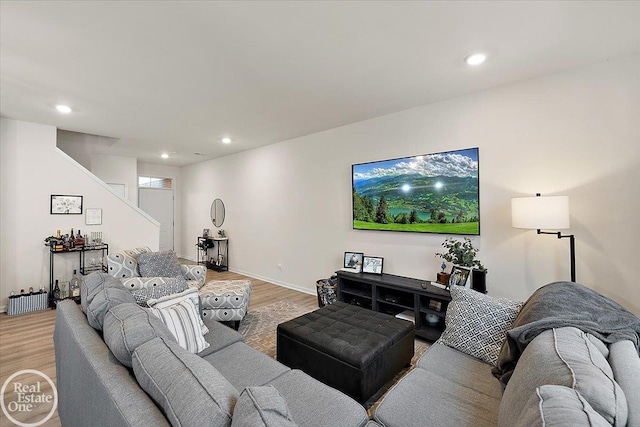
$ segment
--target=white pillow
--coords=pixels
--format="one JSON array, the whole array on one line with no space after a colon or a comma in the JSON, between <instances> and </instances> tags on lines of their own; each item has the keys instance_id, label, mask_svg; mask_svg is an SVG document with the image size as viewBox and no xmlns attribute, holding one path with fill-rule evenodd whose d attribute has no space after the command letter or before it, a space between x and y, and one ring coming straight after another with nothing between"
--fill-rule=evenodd
<instances>
[{"instance_id":1,"label":"white pillow","mask_svg":"<svg viewBox=\"0 0 640 427\"><path fill-rule=\"evenodd\" d=\"M506 338L506 331L510 328L524 303L504 298L495 298L461 286L452 286L450 290L452 300L448 306L445 318L445 329L438 341L469 355L495 366L503 343Z\"/></svg>"},{"instance_id":2,"label":"white pillow","mask_svg":"<svg viewBox=\"0 0 640 427\"><path fill-rule=\"evenodd\" d=\"M201 330L203 335L209 334L209 329L204 323L202 319L200 307L200 297L197 289L189 286L189 288L181 292L165 296L155 299L149 299L146 304L151 308L162 309L177 304L185 300L190 299L194 304L197 310Z\"/></svg>"},{"instance_id":3,"label":"white pillow","mask_svg":"<svg viewBox=\"0 0 640 427\"><path fill-rule=\"evenodd\" d=\"M198 353L209 347L209 343L204 339L200 324L201 320L197 310L192 300L188 298L176 304L161 308L152 308L148 309L155 315L161 319L174 336L179 345L192 353Z\"/></svg>"}]
</instances>

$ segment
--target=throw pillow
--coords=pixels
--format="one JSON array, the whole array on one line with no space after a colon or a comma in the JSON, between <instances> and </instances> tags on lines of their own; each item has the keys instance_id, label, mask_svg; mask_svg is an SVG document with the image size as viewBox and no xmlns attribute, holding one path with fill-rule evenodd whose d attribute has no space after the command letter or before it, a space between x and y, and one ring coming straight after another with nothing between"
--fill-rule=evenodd
<instances>
[{"instance_id":1,"label":"throw pillow","mask_svg":"<svg viewBox=\"0 0 640 427\"><path fill-rule=\"evenodd\" d=\"M184 277L181 267L176 255L173 251L165 251L163 252L158 252L144 253L137 256L137 259L139 271L142 277Z\"/></svg>"},{"instance_id":2,"label":"throw pillow","mask_svg":"<svg viewBox=\"0 0 640 427\"><path fill-rule=\"evenodd\" d=\"M164 308L177 304L187 299L191 299L198 310L202 334L205 335L210 332L209 330L202 320L202 310L199 292L195 288L189 287L185 290L175 294L169 295L155 299L151 299L147 301L148 307L157 309Z\"/></svg>"},{"instance_id":3,"label":"throw pillow","mask_svg":"<svg viewBox=\"0 0 640 427\"><path fill-rule=\"evenodd\" d=\"M581 396L579 392L571 388L557 385L544 385L537 388L535 393L526 405L527 409L515 423L509 425L515 427L546 426L577 426L612 427L600 414L596 412L586 400Z\"/></svg>"},{"instance_id":4,"label":"throw pillow","mask_svg":"<svg viewBox=\"0 0 640 427\"><path fill-rule=\"evenodd\" d=\"M270 385L266 386L248 387L242 391L234 409L231 427L295 427L297 426L292 419L286 402L275 387Z\"/></svg>"},{"instance_id":5,"label":"throw pillow","mask_svg":"<svg viewBox=\"0 0 640 427\"><path fill-rule=\"evenodd\" d=\"M155 315L161 319L172 333L180 346L192 353L198 353L209 347L209 343L203 337L201 326L201 319L194 304L191 299L185 299L184 301L164 308L152 308L148 309Z\"/></svg>"},{"instance_id":6,"label":"throw pillow","mask_svg":"<svg viewBox=\"0 0 640 427\"><path fill-rule=\"evenodd\" d=\"M506 331L514 321L523 303L504 298L495 298L461 286L452 286L450 290L452 299L448 306L445 318L445 329L438 342L442 343L481 360L495 366L503 343L506 338Z\"/></svg>"},{"instance_id":7,"label":"throw pillow","mask_svg":"<svg viewBox=\"0 0 640 427\"><path fill-rule=\"evenodd\" d=\"M135 303L135 300L131 294L123 287L118 288L106 288L99 292L91 302L86 312L88 322L95 330L102 330L104 318L106 314L111 308L123 303Z\"/></svg>"},{"instance_id":8,"label":"throw pillow","mask_svg":"<svg viewBox=\"0 0 640 427\"><path fill-rule=\"evenodd\" d=\"M199 357L186 351L175 343L158 338L154 338L136 349L133 354L133 371L139 384L163 411L172 426L230 426L233 409L238 397L238 392L211 364Z\"/></svg>"},{"instance_id":9,"label":"throw pillow","mask_svg":"<svg viewBox=\"0 0 640 427\"><path fill-rule=\"evenodd\" d=\"M148 306L147 301L152 300L182 292L188 289L188 286L184 278L180 277L172 277L168 278L158 278L151 283L147 287L140 289L130 290L137 303L143 306Z\"/></svg>"},{"instance_id":10,"label":"throw pillow","mask_svg":"<svg viewBox=\"0 0 640 427\"><path fill-rule=\"evenodd\" d=\"M132 367L132 353L136 348L152 339L158 337L175 342L174 336L161 320L148 311L136 304L130 303L124 303L110 309L106 314L104 318L103 329L103 337L105 342L115 357L124 365L128 367Z\"/></svg>"}]
</instances>

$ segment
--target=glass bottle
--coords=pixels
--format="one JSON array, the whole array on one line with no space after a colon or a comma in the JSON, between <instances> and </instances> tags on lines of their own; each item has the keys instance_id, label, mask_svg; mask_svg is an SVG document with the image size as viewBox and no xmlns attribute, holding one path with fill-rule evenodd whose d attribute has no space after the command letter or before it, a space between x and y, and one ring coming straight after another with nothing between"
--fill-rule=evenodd
<instances>
[{"instance_id":1,"label":"glass bottle","mask_svg":"<svg viewBox=\"0 0 640 427\"><path fill-rule=\"evenodd\" d=\"M80 296L80 279L79 275L76 270L74 270L72 279L71 280L69 287L70 287L69 291L70 295L69 296L73 298L81 297Z\"/></svg>"},{"instance_id":2,"label":"glass bottle","mask_svg":"<svg viewBox=\"0 0 640 427\"><path fill-rule=\"evenodd\" d=\"M60 291L58 279L55 280L55 285L53 291L53 297L54 301L56 301L60 299Z\"/></svg>"}]
</instances>

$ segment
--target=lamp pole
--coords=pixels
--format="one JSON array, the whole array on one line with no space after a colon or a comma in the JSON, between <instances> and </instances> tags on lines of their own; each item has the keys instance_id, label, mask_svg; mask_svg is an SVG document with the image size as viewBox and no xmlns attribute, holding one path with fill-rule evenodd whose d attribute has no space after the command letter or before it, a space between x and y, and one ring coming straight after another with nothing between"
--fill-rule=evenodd
<instances>
[{"instance_id":1,"label":"lamp pole","mask_svg":"<svg viewBox=\"0 0 640 427\"><path fill-rule=\"evenodd\" d=\"M556 235L558 239L565 238L569 238L570 244L570 259L571 281L576 283L576 278L575 255L575 237L573 234L569 235L562 235L561 232L547 232L537 229L537 234L543 234Z\"/></svg>"}]
</instances>

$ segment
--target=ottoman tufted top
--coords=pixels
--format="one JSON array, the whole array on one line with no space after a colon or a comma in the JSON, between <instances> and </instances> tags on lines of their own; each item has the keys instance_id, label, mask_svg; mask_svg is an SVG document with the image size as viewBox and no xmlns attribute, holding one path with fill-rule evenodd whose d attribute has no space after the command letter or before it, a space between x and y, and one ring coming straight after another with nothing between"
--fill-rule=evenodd
<instances>
[{"instance_id":1,"label":"ottoman tufted top","mask_svg":"<svg viewBox=\"0 0 640 427\"><path fill-rule=\"evenodd\" d=\"M389 315L373 311L342 302L337 302L315 311L278 325L278 334L289 337L358 368L365 366L384 351L405 336L413 331L414 325L410 322L399 319Z\"/></svg>"}]
</instances>

